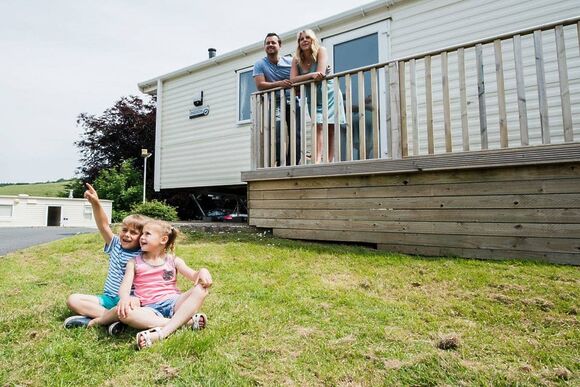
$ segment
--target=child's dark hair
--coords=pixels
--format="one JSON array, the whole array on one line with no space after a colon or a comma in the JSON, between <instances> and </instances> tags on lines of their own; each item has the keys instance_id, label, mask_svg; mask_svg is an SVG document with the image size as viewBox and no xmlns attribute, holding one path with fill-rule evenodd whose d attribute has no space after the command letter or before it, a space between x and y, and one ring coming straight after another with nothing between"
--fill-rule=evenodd
<instances>
[{"instance_id":1,"label":"child's dark hair","mask_svg":"<svg viewBox=\"0 0 580 387\"><path fill-rule=\"evenodd\" d=\"M161 220L154 219L150 220L146 223L148 225L153 224L159 227L162 234L168 236L168 240L165 246L165 252L169 251L174 255L175 247L175 242L177 237L179 233L179 230L173 226L168 222Z\"/></svg>"}]
</instances>

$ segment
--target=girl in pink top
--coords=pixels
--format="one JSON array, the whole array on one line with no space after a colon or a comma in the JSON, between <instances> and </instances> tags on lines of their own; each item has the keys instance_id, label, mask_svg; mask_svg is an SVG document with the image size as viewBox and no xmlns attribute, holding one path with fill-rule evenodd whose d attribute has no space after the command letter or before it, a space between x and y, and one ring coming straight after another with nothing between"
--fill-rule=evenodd
<instances>
[{"instance_id":1,"label":"girl in pink top","mask_svg":"<svg viewBox=\"0 0 580 387\"><path fill-rule=\"evenodd\" d=\"M173 255L177 230L167 222L154 220L145 224L140 241L142 254L131 260L127 264L125 275L119 291L120 300L117 306L118 316L123 323L138 329L147 329L138 333L136 337L138 349L149 347L155 342L163 339L185 324L191 322L193 329L203 329L207 322L207 317L202 313L197 313L201 306L212 284L212 279L208 270L203 268L198 271L193 270L180 258ZM177 271L193 283L192 288L184 293L180 293L176 285L176 277ZM141 308L132 308L130 302L130 293L133 285L135 295L141 300Z\"/></svg>"}]
</instances>

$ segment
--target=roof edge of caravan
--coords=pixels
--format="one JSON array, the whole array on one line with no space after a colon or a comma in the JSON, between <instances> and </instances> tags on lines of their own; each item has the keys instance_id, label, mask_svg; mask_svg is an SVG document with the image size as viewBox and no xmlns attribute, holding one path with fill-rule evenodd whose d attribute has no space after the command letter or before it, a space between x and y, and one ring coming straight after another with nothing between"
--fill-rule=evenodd
<instances>
[{"instance_id":1,"label":"roof edge of caravan","mask_svg":"<svg viewBox=\"0 0 580 387\"><path fill-rule=\"evenodd\" d=\"M149 94L155 94L160 80L161 82L192 73L204 68L223 63L229 60L248 55L250 53L261 49L263 45L261 41L229 52L222 55L218 55L207 60L182 68L142 82L137 84L141 92ZM364 6L360 6L333 16L306 25L284 33L280 35L283 40L294 37L297 32L309 28L318 31L327 28L344 21L360 15L365 15L378 9L387 8L406 0L378 0Z\"/></svg>"}]
</instances>

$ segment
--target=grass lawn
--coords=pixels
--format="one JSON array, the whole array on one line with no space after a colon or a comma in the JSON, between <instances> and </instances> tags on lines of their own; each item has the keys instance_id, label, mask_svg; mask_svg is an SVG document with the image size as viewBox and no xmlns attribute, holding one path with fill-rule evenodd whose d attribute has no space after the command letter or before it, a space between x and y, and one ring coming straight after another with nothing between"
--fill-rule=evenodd
<instances>
[{"instance_id":1,"label":"grass lawn","mask_svg":"<svg viewBox=\"0 0 580 387\"><path fill-rule=\"evenodd\" d=\"M13 184L0 187L0 195L10 195L27 194L31 196L48 197L57 197L66 192L65 186L71 181L62 181L60 182L43 183L25 184Z\"/></svg>"},{"instance_id":2,"label":"grass lawn","mask_svg":"<svg viewBox=\"0 0 580 387\"><path fill-rule=\"evenodd\" d=\"M580 385L580 326L577 314L580 300L580 268L525 262L500 262L454 259L426 259L379 252L362 247L295 242L249 233L219 234L194 233L178 243L177 253L193 267L207 266L216 281L203 309L209 318L208 329L197 333L184 329L148 350L134 351L134 330L116 338L107 336L105 329L63 329L62 322L69 314L64 301L70 292L98 293L102 289L107 263L98 234L82 235L0 257L0 385L256 385ZM441 340L459 345L453 349L438 349Z\"/></svg>"}]
</instances>

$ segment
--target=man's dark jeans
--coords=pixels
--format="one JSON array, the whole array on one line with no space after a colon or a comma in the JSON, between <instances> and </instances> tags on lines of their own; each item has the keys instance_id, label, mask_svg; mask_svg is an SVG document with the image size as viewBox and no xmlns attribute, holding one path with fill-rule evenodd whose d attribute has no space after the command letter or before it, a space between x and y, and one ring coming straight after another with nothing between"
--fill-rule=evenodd
<instances>
[{"instance_id":1,"label":"man's dark jeans","mask_svg":"<svg viewBox=\"0 0 580 387\"><path fill-rule=\"evenodd\" d=\"M301 154L301 123L300 121L301 111L298 100L296 102L296 111L295 115L296 123L296 162L297 166L300 162ZM291 121L290 119L291 115L290 102L287 100L286 105L285 118L287 134L286 141L286 166L291 165L290 138L290 127ZM276 124L276 165L281 167L280 137L281 129L281 121L277 119Z\"/></svg>"}]
</instances>

